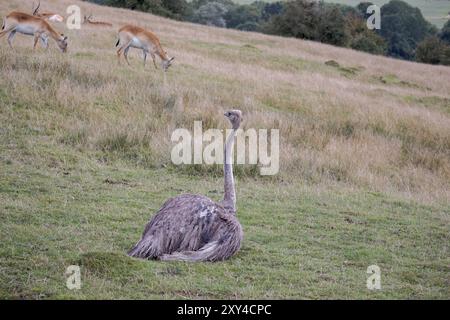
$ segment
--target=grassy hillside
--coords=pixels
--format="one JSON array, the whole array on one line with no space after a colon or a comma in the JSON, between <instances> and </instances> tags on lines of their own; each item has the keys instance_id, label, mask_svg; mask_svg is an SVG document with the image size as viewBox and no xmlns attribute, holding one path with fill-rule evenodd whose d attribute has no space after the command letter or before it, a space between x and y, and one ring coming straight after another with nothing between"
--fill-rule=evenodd
<instances>
[{"instance_id":1,"label":"grassy hillside","mask_svg":"<svg viewBox=\"0 0 450 320\"><path fill-rule=\"evenodd\" d=\"M41 48L32 52L32 37L17 35L12 52L3 37L0 42L0 298L368 298L450 298L448 243L450 234L450 68L400 61L316 43L176 22L137 12L96 6L71 0L41 1L43 9L64 12L67 5L76 3L100 20L113 22L114 28L84 27L77 32L57 23L56 27L70 37L69 53L61 55L53 41L48 51ZM218 201L222 195L221 169L204 166L179 168L170 163L170 134L175 127L192 128L194 120L204 120L204 127L227 127L222 111L236 106L244 111L245 128L279 128L281 141L280 172L276 177L259 177L253 167L237 167L238 216L246 233L241 251L231 260L220 263L168 263L130 259L124 253L139 239L145 223L167 198L183 192L203 193ZM117 64L114 47L118 26L134 21L157 32L165 49L177 59L165 77L149 63L144 71L139 52L130 52L132 67ZM66 289L64 271L72 263L81 266L82 290ZM367 266L374 264L381 266L382 291L371 291L366 288ZM29 10L29 3L15 0L0 3L0 15L17 9Z\"/></svg>"},{"instance_id":2,"label":"grassy hillside","mask_svg":"<svg viewBox=\"0 0 450 320\"><path fill-rule=\"evenodd\" d=\"M450 0L403 0L406 2L415 7L419 8L426 19L440 28L443 26L448 19L448 17L450 10ZM345 5L355 6L364 0L325 0L325 2L347 4ZM379 6L389 2L389 0L371 0L367 2L371 2ZM240 3L244 4L251 3L255 0L235 0L236 3ZM275 0L267 0L267 2L275 2Z\"/></svg>"}]
</instances>

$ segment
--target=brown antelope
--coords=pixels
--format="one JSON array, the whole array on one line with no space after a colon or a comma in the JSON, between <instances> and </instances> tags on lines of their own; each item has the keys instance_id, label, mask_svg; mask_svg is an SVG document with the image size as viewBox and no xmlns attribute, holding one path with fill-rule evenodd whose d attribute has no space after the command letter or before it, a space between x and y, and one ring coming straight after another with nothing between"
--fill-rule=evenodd
<instances>
[{"instance_id":1,"label":"brown antelope","mask_svg":"<svg viewBox=\"0 0 450 320\"><path fill-rule=\"evenodd\" d=\"M159 56L161 60L161 66L165 72L171 65L174 57L169 58L166 52L162 48L158 37L152 32L136 26L127 25L118 30L118 36L119 38L115 46L119 48L116 53L120 64L120 57L123 52L126 62L130 65L127 55L130 47L141 49L143 50L144 60L144 68L146 63L147 54L151 55L155 68L157 68L155 60L155 54Z\"/></svg>"},{"instance_id":2,"label":"brown antelope","mask_svg":"<svg viewBox=\"0 0 450 320\"><path fill-rule=\"evenodd\" d=\"M93 21L92 19L92 15L88 15L90 16L84 16L84 23L86 24L90 24L96 26L105 26L112 27L112 24L107 22L99 21Z\"/></svg>"},{"instance_id":3,"label":"brown antelope","mask_svg":"<svg viewBox=\"0 0 450 320\"><path fill-rule=\"evenodd\" d=\"M39 12L40 4L40 0L36 8L34 8L34 1L33 4L32 11L33 11L32 15L37 17L41 18L54 22L63 22L64 20L64 18L60 15L55 13L49 12L45 12L41 13Z\"/></svg>"},{"instance_id":4,"label":"brown antelope","mask_svg":"<svg viewBox=\"0 0 450 320\"><path fill-rule=\"evenodd\" d=\"M40 38L45 48L48 48L48 38L50 37L54 39L62 52L66 52L67 48L67 37L57 32L48 22L41 18L20 12L12 12L7 15L3 22L2 30L0 33L0 38L9 32L8 41L9 45L12 49L12 41L17 31L18 32L26 35L30 35L34 36L34 44L33 48L35 49Z\"/></svg>"}]
</instances>

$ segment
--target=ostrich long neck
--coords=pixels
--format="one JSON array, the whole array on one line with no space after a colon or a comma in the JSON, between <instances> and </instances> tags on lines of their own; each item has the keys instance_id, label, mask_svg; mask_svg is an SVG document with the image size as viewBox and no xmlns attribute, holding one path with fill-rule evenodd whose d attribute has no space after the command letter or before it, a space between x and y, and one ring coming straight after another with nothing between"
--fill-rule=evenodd
<instances>
[{"instance_id":1,"label":"ostrich long neck","mask_svg":"<svg viewBox=\"0 0 450 320\"><path fill-rule=\"evenodd\" d=\"M232 152L234 144L234 140L236 132L236 129L233 129L229 136L228 136L224 150L224 156L225 160L224 165L224 203L227 207L231 207L235 213L236 210L236 198L234 180L233 173L232 156Z\"/></svg>"}]
</instances>

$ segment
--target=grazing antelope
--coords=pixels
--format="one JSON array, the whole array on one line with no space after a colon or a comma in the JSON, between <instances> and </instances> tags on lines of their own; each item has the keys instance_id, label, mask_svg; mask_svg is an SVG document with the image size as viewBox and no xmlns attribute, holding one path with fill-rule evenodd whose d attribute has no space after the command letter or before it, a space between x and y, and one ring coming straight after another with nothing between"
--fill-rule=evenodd
<instances>
[{"instance_id":1,"label":"grazing antelope","mask_svg":"<svg viewBox=\"0 0 450 320\"><path fill-rule=\"evenodd\" d=\"M64 20L64 18L60 15L55 13L49 12L45 12L41 13L39 12L40 4L40 0L36 8L34 8L34 1L33 4L32 11L33 11L32 15L37 17L41 18L54 22L63 22Z\"/></svg>"},{"instance_id":2,"label":"grazing antelope","mask_svg":"<svg viewBox=\"0 0 450 320\"><path fill-rule=\"evenodd\" d=\"M12 49L12 41L17 31L18 32L26 35L30 35L34 36L34 44L33 49L35 49L40 38L45 48L48 48L48 38L50 37L54 39L62 52L66 52L67 48L67 37L55 31L55 29L46 21L44 19L20 12L12 12L7 15L3 22L2 30L0 33L0 38L9 32L8 41L9 45Z\"/></svg>"},{"instance_id":3,"label":"grazing antelope","mask_svg":"<svg viewBox=\"0 0 450 320\"><path fill-rule=\"evenodd\" d=\"M99 21L93 21L92 19L92 15L88 15L90 16L84 16L84 23L90 24L96 26L105 26L112 27L112 24L107 22Z\"/></svg>"},{"instance_id":4,"label":"grazing antelope","mask_svg":"<svg viewBox=\"0 0 450 320\"><path fill-rule=\"evenodd\" d=\"M143 50L144 60L144 68L146 63L147 54L151 55L155 68L157 68L155 60L155 54L159 56L161 60L161 66L165 72L171 65L174 57L169 58L166 52L162 48L158 37L152 32L136 26L127 25L118 30L118 36L119 38L115 46L119 48L116 53L120 64L120 57L123 52L126 62L130 65L127 55L130 47L141 49Z\"/></svg>"}]
</instances>

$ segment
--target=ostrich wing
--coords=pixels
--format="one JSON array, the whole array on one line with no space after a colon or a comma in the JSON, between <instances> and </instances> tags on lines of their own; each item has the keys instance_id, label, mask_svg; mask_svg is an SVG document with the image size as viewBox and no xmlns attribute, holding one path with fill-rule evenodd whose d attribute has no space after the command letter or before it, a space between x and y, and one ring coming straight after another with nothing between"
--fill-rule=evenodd
<instances>
[{"instance_id":1,"label":"ostrich wing","mask_svg":"<svg viewBox=\"0 0 450 320\"><path fill-rule=\"evenodd\" d=\"M232 247L225 250L228 256L238 250L240 246L240 240L242 236L242 230L234 215L230 214L220 205L205 196L198 195L184 194L168 200L164 204L146 226L141 239L128 253L131 256L143 258L157 258L179 252L194 252L206 246L210 249L210 255L214 248L219 244L223 244L233 239ZM178 260L190 260L188 259L175 259Z\"/></svg>"}]
</instances>

